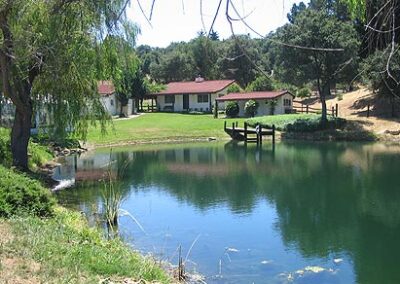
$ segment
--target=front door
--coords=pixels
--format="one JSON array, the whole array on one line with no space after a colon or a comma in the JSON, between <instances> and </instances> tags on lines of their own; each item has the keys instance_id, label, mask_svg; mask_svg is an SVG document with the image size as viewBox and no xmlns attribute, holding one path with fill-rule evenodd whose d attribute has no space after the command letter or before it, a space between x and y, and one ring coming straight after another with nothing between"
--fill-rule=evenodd
<instances>
[{"instance_id":1,"label":"front door","mask_svg":"<svg viewBox=\"0 0 400 284\"><path fill-rule=\"evenodd\" d=\"M189 95L185 94L184 96L183 94L183 108L184 110L188 110L189 108Z\"/></svg>"}]
</instances>

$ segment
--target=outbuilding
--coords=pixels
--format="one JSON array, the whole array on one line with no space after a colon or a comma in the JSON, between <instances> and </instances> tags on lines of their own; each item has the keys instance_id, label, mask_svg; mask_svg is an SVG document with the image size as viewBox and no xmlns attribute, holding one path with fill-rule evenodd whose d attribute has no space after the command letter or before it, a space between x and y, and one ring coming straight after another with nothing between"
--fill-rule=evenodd
<instances>
[{"instance_id":1,"label":"outbuilding","mask_svg":"<svg viewBox=\"0 0 400 284\"><path fill-rule=\"evenodd\" d=\"M250 100L257 101L259 106L257 112L256 116L262 116L276 114L280 114L291 113L293 108L293 103L294 95L285 89L281 91L265 91L255 92L233 93L228 94L222 97L216 99L219 109L223 109L227 102L234 101L238 103L239 107L239 116L245 116L245 110L244 112L245 103Z\"/></svg>"}]
</instances>

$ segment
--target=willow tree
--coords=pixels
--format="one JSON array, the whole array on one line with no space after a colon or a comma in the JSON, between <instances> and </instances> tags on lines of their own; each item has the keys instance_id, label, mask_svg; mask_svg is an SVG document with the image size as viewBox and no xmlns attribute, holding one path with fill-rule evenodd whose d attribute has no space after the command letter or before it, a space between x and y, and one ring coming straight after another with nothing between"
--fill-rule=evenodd
<instances>
[{"instance_id":1,"label":"willow tree","mask_svg":"<svg viewBox=\"0 0 400 284\"><path fill-rule=\"evenodd\" d=\"M13 165L27 171L28 163L27 147L29 142L31 123L35 108L39 108L44 102L51 107L53 130L59 135L65 133L67 129L84 136L89 122L106 117L99 101L96 89L96 80L99 76L100 54L98 46L105 33L118 33L121 29L120 21L124 18L124 10L127 4L127 0L101 0L95 1L85 0L0 0L0 55L1 85L5 96L10 98L16 109L15 118L11 134L11 149L13 157Z\"/></svg>"}]
</instances>

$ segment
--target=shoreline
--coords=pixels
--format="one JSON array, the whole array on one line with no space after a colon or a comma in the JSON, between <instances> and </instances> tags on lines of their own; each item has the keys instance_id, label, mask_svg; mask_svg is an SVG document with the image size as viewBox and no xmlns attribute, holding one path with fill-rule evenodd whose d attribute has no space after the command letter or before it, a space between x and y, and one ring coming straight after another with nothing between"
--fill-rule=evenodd
<instances>
[{"instance_id":1,"label":"shoreline","mask_svg":"<svg viewBox=\"0 0 400 284\"><path fill-rule=\"evenodd\" d=\"M381 134L369 132L343 132L342 134L334 133L329 131L309 132L283 132L277 131L276 141L292 141L296 140L300 141L339 142L400 142L400 135L390 134ZM182 144L194 142L216 142L231 141L231 137L202 137L200 138L179 139L155 140L144 141L140 140L121 141L113 143L103 144L92 144L87 141L84 145L87 150L84 152L104 148L142 145L156 145L158 144L162 145L167 144Z\"/></svg>"}]
</instances>

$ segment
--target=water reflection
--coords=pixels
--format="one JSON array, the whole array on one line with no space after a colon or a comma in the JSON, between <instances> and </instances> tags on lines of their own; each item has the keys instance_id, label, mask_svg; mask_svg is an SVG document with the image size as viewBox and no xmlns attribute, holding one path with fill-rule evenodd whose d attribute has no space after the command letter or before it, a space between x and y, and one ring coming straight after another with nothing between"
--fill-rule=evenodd
<instances>
[{"instance_id":1,"label":"water reflection","mask_svg":"<svg viewBox=\"0 0 400 284\"><path fill-rule=\"evenodd\" d=\"M143 215L146 222L171 222L169 226L174 227L174 238L183 242L187 233L183 219L187 218L198 226L185 242L190 243L196 234L209 231L214 233L202 249L206 254L199 252L193 256L198 262L217 262L223 257L232 278L212 278L213 282L248 283L250 279L257 282L282 282L291 280L301 283L321 282L400 283L400 276L397 271L400 252L399 238L400 234L400 178L398 174L400 163L400 147L396 145L372 144L277 144L275 151L267 146L259 148L228 143L224 145L217 144L182 146L167 146L163 149L151 148L114 150L111 156L107 150L91 153L79 159L68 159L67 165L60 169L59 176L74 176L76 180L76 189L58 192L61 201L87 212L95 212L100 201L99 192L100 180L109 163L115 163L117 169L126 164L122 177L121 191L129 205L132 198L139 202L158 202L162 198L177 205L164 205L173 213L175 207L184 206L185 216L173 215L174 220L161 221L156 209L152 208L153 213L146 215L149 210L143 205ZM254 249L231 262L212 250L226 246L227 240ZM329 265L333 271L326 270L320 273L295 274L296 270L309 265ZM258 254L262 251L269 251L275 258L273 266ZM339 256L346 260L339 268L331 261ZM205 274L216 274L217 266L211 269L204 263ZM164 223L153 227L160 229ZM219 222L212 218L221 218ZM157 242L155 237L150 241Z\"/></svg>"}]
</instances>

